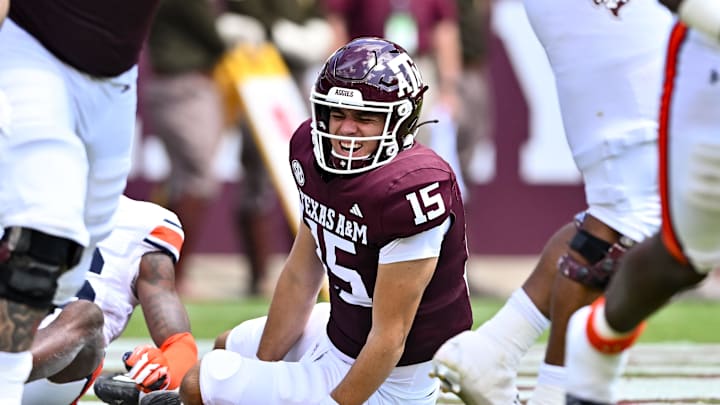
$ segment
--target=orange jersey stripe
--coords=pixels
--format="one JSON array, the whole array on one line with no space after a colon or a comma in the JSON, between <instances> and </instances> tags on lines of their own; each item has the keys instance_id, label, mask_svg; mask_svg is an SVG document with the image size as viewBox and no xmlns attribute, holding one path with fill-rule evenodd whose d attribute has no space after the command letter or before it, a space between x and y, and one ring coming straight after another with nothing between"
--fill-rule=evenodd
<instances>
[{"instance_id":1,"label":"orange jersey stripe","mask_svg":"<svg viewBox=\"0 0 720 405\"><path fill-rule=\"evenodd\" d=\"M181 250L184 240L183 236L174 230L168 227L160 225L153 229L150 235L166 242L173 246L177 250L178 254Z\"/></svg>"},{"instance_id":2,"label":"orange jersey stripe","mask_svg":"<svg viewBox=\"0 0 720 405\"><path fill-rule=\"evenodd\" d=\"M666 59L665 73L659 118L659 137L658 141L659 153L659 186L662 205L662 222L661 235L663 243L673 257L681 263L688 263L687 259L684 254L681 245L673 228L671 220L669 190L669 127L671 105L677 71L678 54L687 34L687 27L681 23L677 23L671 32Z\"/></svg>"},{"instance_id":3,"label":"orange jersey stripe","mask_svg":"<svg viewBox=\"0 0 720 405\"><path fill-rule=\"evenodd\" d=\"M100 363L90 376L86 377L86 382L82 389L81 393L78 396L70 405L78 405L80 400L89 389L95 381L101 374L103 370L104 362L103 358Z\"/></svg>"}]
</instances>

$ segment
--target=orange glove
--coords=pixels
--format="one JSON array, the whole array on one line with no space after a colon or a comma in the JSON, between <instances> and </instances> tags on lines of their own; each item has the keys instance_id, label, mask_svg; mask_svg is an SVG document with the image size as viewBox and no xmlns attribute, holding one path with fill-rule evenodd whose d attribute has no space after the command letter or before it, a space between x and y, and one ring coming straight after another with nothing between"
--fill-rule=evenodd
<instances>
[{"instance_id":1,"label":"orange glove","mask_svg":"<svg viewBox=\"0 0 720 405\"><path fill-rule=\"evenodd\" d=\"M138 346L132 353L125 353L123 360L128 371L127 376L135 381L139 389L147 393L154 390L173 389L178 388L187 371L198 361L198 350L195 340L189 332L174 334L166 339L159 349L151 345Z\"/></svg>"},{"instance_id":2,"label":"orange glove","mask_svg":"<svg viewBox=\"0 0 720 405\"><path fill-rule=\"evenodd\" d=\"M135 348L132 352L128 352L123 355L123 361L128 371L127 376L137 383L139 389L146 393L151 391L158 390L167 389L170 384L170 381L168 361L161 350L151 345L142 345Z\"/></svg>"},{"instance_id":3,"label":"orange glove","mask_svg":"<svg viewBox=\"0 0 720 405\"><path fill-rule=\"evenodd\" d=\"M169 385L167 389L173 389L178 388L188 370L198 362L198 350L197 345L192 335L188 332L176 334L167 338L160 348L168 362L169 367L170 381Z\"/></svg>"}]
</instances>

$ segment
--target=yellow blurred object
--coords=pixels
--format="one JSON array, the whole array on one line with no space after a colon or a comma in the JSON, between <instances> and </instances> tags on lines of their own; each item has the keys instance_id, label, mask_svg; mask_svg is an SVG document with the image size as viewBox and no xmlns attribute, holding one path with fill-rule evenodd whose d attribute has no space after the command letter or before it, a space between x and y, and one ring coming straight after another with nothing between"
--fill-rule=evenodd
<instances>
[{"instance_id":1,"label":"yellow blurred object","mask_svg":"<svg viewBox=\"0 0 720 405\"><path fill-rule=\"evenodd\" d=\"M225 125L228 127L235 125L241 117L241 111L242 107L240 98L233 80L230 63L230 59L224 57L215 68L212 73L213 78L218 87L223 101L223 105L225 121Z\"/></svg>"},{"instance_id":2,"label":"yellow blurred object","mask_svg":"<svg viewBox=\"0 0 720 405\"><path fill-rule=\"evenodd\" d=\"M270 43L256 44L242 43L226 53L214 70L213 77L220 89L224 102L226 125L236 125L239 119L245 119L252 132L252 137L260 153L283 205L286 217L293 233L297 233L297 228L300 223L296 184L288 167L289 141L295 128L307 117L306 103L297 87L283 58L275 46ZM318 301L329 301L329 287L326 279L318 296Z\"/></svg>"},{"instance_id":3,"label":"yellow blurred object","mask_svg":"<svg viewBox=\"0 0 720 405\"><path fill-rule=\"evenodd\" d=\"M239 91L239 85L248 79L265 76L288 76L290 73L281 55L273 45L266 43L258 45L241 44L226 53L216 66L213 72L213 77L221 92L224 102L226 125L234 125L243 115L244 108Z\"/></svg>"}]
</instances>

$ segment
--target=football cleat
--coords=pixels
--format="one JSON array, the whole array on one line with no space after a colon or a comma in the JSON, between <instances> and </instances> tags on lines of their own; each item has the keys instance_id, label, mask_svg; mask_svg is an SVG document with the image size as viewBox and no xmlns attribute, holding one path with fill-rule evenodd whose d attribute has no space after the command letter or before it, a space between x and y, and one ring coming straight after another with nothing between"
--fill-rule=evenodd
<instances>
[{"instance_id":1,"label":"football cleat","mask_svg":"<svg viewBox=\"0 0 720 405\"><path fill-rule=\"evenodd\" d=\"M139 405L181 405L180 397L177 391L155 391L144 395L140 400Z\"/></svg>"},{"instance_id":2,"label":"football cleat","mask_svg":"<svg viewBox=\"0 0 720 405\"><path fill-rule=\"evenodd\" d=\"M139 391L134 381L128 377L120 374L112 376L101 376L94 382L93 389L96 396L105 403L115 405L138 405L139 401Z\"/></svg>"},{"instance_id":3,"label":"football cleat","mask_svg":"<svg viewBox=\"0 0 720 405\"><path fill-rule=\"evenodd\" d=\"M517 361L509 361L505 352L499 349L499 343L479 331L466 331L450 339L438 350L433 359L433 369L431 376L438 378L440 382L440 387L443 392L452 392L460 398L466 405L483 405L520 404L518 397L518 391L515 384Z\"/></svg>"}]
</instances>

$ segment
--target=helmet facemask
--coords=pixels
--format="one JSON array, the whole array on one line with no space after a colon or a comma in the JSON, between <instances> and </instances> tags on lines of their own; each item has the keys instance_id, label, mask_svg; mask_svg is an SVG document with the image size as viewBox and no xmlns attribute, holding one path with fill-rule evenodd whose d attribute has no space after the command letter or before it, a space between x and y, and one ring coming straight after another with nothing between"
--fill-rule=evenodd
<instances>
[{"instance_id":1,"label":"helmet facemask","mask_svg":"<svg viewBox=\"0 0 720 405\"><path fill-rule=\"evenodd\" d=\"M325 171L337 174L354 174L368 171L388 163L402 150L413 144L424 91L428 88L423 83L418 70L404 50L391 42L377 38L358 38L334 53L328 60L320 74L310 96L312 108L312 137L316 162ZM384 118L382 131L377 134L364 134L360 136L339 135L330 133L330 118L334 109L359 111L381 114ZM355 155L357 144L378 141L377 148L369 154L361 151ZM343 142L343 153L337 153L332 147L332 141Z\"/></svg>"},{"instance_id":2,"label":"helmet facemask","mask_svg":"<svg viewBox=\"0 0 720 405\"><path fill-rule=\"evenodd\" d=\"M400 150L411 146L414 140L415 131L403 136L402 145L398 142L399 137L398 132L404 127L403 123L410 117L412 110L411 101L403 100L391 103L381 102L363 102L361 93L354 89L332 88L328 95L320 94L314 91L311 96L313 107L313 125L312 130L315 156L319 165L323 170L337 174L354 174L370 170L385 164L394 158ZM338 108L383 114L384 118L384 125L381 133L371 136L348 136L329 133L330 117L332 108ZM377 141L377 147L369 154L355 155L356 144ZM347 155L337 153L331 144L332 140L340 141L349 146ZM349 97L345 94L354 95Z\"/></svg>"}]
</instances>

